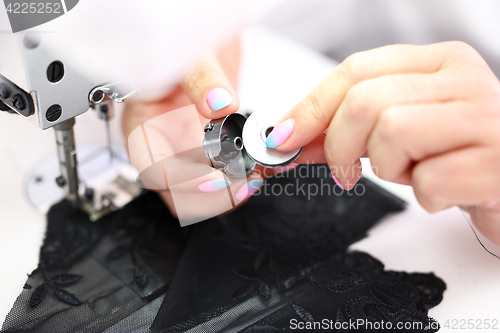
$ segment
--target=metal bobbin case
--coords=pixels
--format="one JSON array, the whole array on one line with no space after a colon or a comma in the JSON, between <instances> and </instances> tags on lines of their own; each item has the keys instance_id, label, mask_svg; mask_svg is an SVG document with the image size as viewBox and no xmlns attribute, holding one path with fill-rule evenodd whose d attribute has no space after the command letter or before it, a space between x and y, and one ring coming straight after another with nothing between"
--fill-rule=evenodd
<instances>
[{"instance_id":1,"label":"metal bobbin case","mask_svg":"<svg viewBox=\"0 0 500 333\"><path fill-rule=\"evenodd\" d=\"M204 151L207 159L213 168L223 171L229 178L245 178L249 176L256 167L256 163L248 155L243 145L242 132L246 121L246 117L240 114L232 114L224 118L210 121L205 127L205 134L203 142Z\"/></svg>"},{"instance_id":2,"label":"metal bobbin case","mask_svg":"<svg viewBox=\"0 0 500 333\"><path fill-rule=\"evenodd\" d=\"M203 143L205 155L211 166L222 171L230 178L245 178L249 176L258 164L267 168L278 168L286 166L294 162L299 156L302 151L302 148L286 152L282 152L276 149L268 148L265 143L267 137L272 130L274 126L281 117L281 115L263 111L254 112L248 119L240 114L232 114L222 119L213 120L205 126L205 135Z\"/></svg>"}]
</instances>

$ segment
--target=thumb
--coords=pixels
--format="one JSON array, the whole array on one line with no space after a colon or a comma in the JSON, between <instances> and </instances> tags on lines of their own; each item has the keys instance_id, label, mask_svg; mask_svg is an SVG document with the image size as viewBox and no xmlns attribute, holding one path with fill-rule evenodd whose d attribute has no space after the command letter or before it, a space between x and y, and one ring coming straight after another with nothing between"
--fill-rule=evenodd
<instances>
[{"instance_id":1,"label":"thumb","mask_svg":"<svg viewBox=\"0 0 500 333\"><path fill-rule=\"evenodd\" d=\"M236 112L239 108L239 100L235 90L231 84L215 55L210 52L195 64L185 75L182 85L186 93L190 99L196 106L198 112L208 119L217 119Z\"/></svg>"}]
</instances>

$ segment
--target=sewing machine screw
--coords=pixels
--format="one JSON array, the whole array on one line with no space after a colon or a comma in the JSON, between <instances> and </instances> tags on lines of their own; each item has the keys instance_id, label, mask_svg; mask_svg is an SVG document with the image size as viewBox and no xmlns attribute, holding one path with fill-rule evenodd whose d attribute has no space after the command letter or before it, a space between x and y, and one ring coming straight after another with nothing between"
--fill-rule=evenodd
<instances>
[{"instance_id":1,"label":"sewing machine screw","mask_svg":"<svg viewBox=\"0 0 500 333\"><path fill-rule=\"evenodd\" d=\"M102 101L104 98L104 92L101 90L96 90L92 96L92 102L97 104L98 103L102 102Z\"/></svg>"},{"instance_id":2,"label":"sewing machine screw","mask_svg":"<svg viewBox=\"0 0 500 333\"><path fill-rule=\"evenodd\" d=\"M23 110L26 108L26 104L23 98L20 94L17 94L13 96L12 101L14 107L19 110Z\"/></svg>"},{"instance_id":3,"label":"sewing machine screw","mask_svg":"<svg viewBox=\"0 0 500 333\"><path fill-rule=\"evenodd\" d=\"M41 35L36 33L32 33L25 35L25 36L23 40L25 47L29 49L34 49L39 46L39 45L41 41Z\"/></svg>"},{"instance_id":4,"label":"sewing machine screw","mask_svg":"<svg viewBox=\"0 0 500 333\"><path fill-rule=\"evenodd\" d=\"M55 179L56 183L59 187L63 187L64 186L66 182L63 176L60 176Z\"/></svg>"},{"instance_id":5,"label":"sewing machine screw","mask_svg":"<svg viewBox=\"0 0 500 333\"><path fill-rule=\"evenodd\" d=\"M53 122L60 118L60 117L62 113L62 108L60 105L54 104L56 105L53 105L47 110L46 115L46 119L51 122Z\"/></svg>"},{"instance_id":6,"label":"sewing machine screw","mask_svg":"<svg viewBox=\"0 0 500 333\"><path fill-rule=\"evenodd\" d=\"M62 62L58 61L54 61L48 66L47 71L47 76L48 80L52 83L56 83L60 81L63 78L64 74L64 66Z\"/></svg>"}]
</instances>

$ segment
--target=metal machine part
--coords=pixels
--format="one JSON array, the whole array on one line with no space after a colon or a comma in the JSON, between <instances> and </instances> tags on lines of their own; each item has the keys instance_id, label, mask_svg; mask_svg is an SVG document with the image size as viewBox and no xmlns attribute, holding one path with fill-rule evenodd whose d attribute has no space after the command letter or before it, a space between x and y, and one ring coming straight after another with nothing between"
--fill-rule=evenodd
<instances>
[{"instance_id":1,"label":"metal machine part","mask_svg":"<svg viewBox=\"0 0 500 333\"><path fill-rule=\"evenodd\" d=\"M59 124L54 127L56 136L57 150L61 175L56 179L56 183L63 189L67 200L70 201L75 208L79 208L81 205L78 193L79 181L78 177L75 144L73 129L75 123L75 119L71 119Z\"/></svg>"},{"instance_id":2,"label":"metal machine part","mask_svg":"<svg viewBox=\"0 0 500 333\"><path fill-rule=\"evenodd\" d=\"M211 166L222 171L230 178L245 178L249 176L255 168L256 164L248 155L245 150L242 138L242 132L246 121L246 117L240 114L232 114L222 119L213 120L205 126L205 135L203 143L205 155Z\"/></svg>"},{"instance_id":3,"label":"metal machine part","mask_svg":"<svg viewBox=\"0 0 500 333\"><path fill-rule=\"evenodd\" d=\"M0 75L0 101L3 105L7 106L9 110L19 113L25 117L29 117L35 113L35 107L33 101L32 96L2 75ZM3 110L1 111L7 111L7 109Z\"/></svg>"},{"instance_id":4,"label":"metal machine part","mask_svg":"<svg viewBox=\"0 0 500 333\"><path fill-rule=\"evenodd\" d=\"M242 137L246 152L256 163L267 168L278 168L286 166L292 163L298 158L301 153L303 148L301 148L291 151L283 152L273 148L268 148L265 143L267 138L282 115L278 113L270 112L266 110L261 110L251 114L245 124L242 133Z\"/></svg>"},{"instance_id":5,"label":"metal machine part","mask_svg":"<svg viewBox=\"0 0 500 333\"><path fill-rule=\"evenodd\" d=\"M0 96L0 100L12 110L26 117L37 126L44 130L64 122L86 112L90 106L88 96L91 90L106 81L106 73L81 73L62 52L57 52L57 34L31 32L24 34L5 34L0 37L0 47L5 51L0 58L0 81L3 85L4 93L7 87L10 97Z\"/></svg>"},{"instance_id":6,"label":"metal machine part","mask_svg":"<svg viewBox=\"0 0 500 333\"><path fill-rule=\"evenodd\" d=\"M102 144L80 144L77 149L78 181L78 189L80 209L88 213L90 221L96 221L101 217L122 207L142 193L142 189L136 185L137 171L130 165L125 147L119 146L113 147L113 159L109 159L109 149ZM67 196L61 187L59 181L64 179L60 176L59 163L57 154L52 154L39 162L27 173L25 184L25 192L28 200L36 211L45 214L49 211L50 207L58 202L63 198ZM58 179L57 184L53 179Z\"/></svg>"},{"instance_id":7,"label":"metal machine part","mask_svg":"<svg viewBox=\"0 0 500 333\"><path fill-rule=\"evenodd\" d=\"M117 82L103 85L96 87L89 93L89 101L92 105L99 104L111 101L111 100L117 103L121 103L125 101L125 99L137 92L136 88L129 85L125 82Z\"/></svg>"},{"instance_id":8,"label":"metal machine part","mask_svg":"<svg viewBox=\"0 0 500 333\"><path fill-rule=\"evenodd\" d=\"M66 199L75 207L87 212L90 216L99 217L110 211L112 200L107 200L109 204L97 204L90 192L80 194L75 143L73 129L75 117L98 105L99 117L105 120L108 130L108 149L111 162L114 156L109 133L109 121L112 113L111 102L122 102L138 90L124 82L101 84L110 78L105 72L82 73L61 53L57 52L57 34L43 33L28 33L26 34L8 34L0 35L0 48L5 51L0 58L0 111L15 112L25 117L43 130L54 127L56 135L57 151L61 175L56 180L57 185L64 190Z\"/></svg>"}]
</instances>

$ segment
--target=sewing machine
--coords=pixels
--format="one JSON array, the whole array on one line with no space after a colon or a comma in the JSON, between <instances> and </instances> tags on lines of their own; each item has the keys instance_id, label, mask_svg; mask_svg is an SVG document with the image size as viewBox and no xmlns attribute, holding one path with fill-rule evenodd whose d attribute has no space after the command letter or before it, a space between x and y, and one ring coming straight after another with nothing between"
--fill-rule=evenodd
<instances>
[{"instance_id":1,"label":"sewing machine","mask_svg":"<svg viewBox=\"0 0 500 333\"><path fill-rule=\"evenodd\" d=\"M76 208L81 209L88 213L91 220L96 220L102 216L119 208L140 194L141 189L135 185L133 179L118 175L113 179L97 186L106 188L105 190L87 186L81 186L78 174L76 147L73 130L76 117L90 110L96 111L96 116L107 123L108 152L110 159L114 158L109 131L109 122L113 115L113 103L121 103L138 90L124 82L93 81L90 76L81 75L73 66L65 61L64 56L50 50L52 35L37 33L29 33L16 35L2 36L1 50L8 50L7 56L3 56L0 65L0 110L4 112L15 113L31 122L43 130L54 128L57 147L57 152L60 175L53 180L64 192L64 196ZM96 197L97 192L100 196Z\"/></svg>"}]
</instances>

